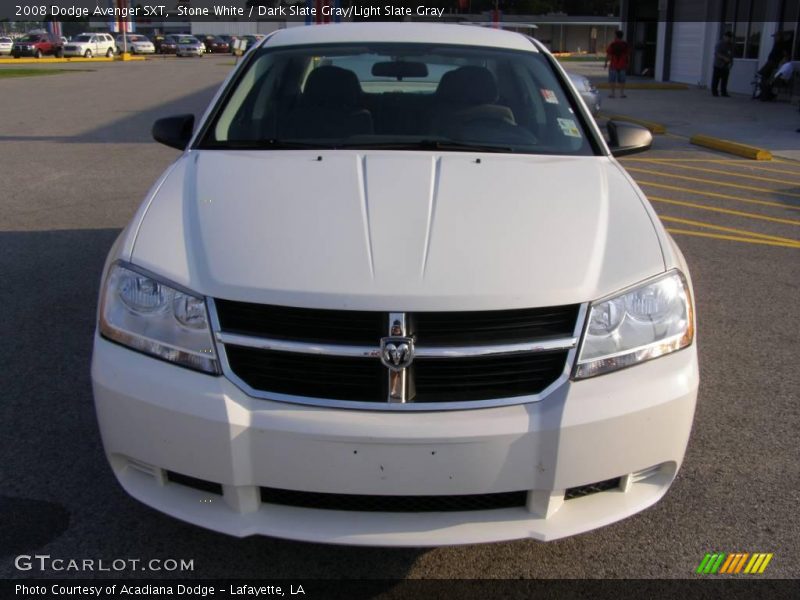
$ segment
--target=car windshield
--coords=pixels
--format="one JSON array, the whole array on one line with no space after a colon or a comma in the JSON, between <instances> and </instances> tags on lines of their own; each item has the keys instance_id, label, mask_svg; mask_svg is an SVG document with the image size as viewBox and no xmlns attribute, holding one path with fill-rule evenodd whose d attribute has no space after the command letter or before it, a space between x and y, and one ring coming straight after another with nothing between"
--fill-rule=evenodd
<instances>
[{"instance_id":1,"label":"car windshield","mask_svg":"<svg viewBox=\"0 0 800 600\"><path fill-rule=\"evenodd\" d=\"M199 41L193 37L184 37L180 38L179 43L184 44L195 44L199 43Z\"/></svg>"},{"instance_id":2,"label":"car windshield","mask_svg":"<svg viewBox=\"0 0 800 600\"><path fill-rule=\"evenodd\" d=\"M19 40L22 42L37 42L42 40L43 39L41 35L26 35Z\"/></svg>"},{"instance_id":3,"label":"car windshield","mask_svg":"<svg viewBox=\"0 0 800 600\"><path fill-rule=\"evenodd\" d=\"M252 56L222 100L198 147L203 148L362 148L468 150L532 153L590 155L595 151L585 121L546 57L541 53L477 47L430 44L371 44L367 46L332 45L269 49L263 47Z\"/></svg>"},{"instance_id":4,"label":"car windshield","mask_svg":"<svg viewBox=\"0 0 800 600\"><path fill-rule=\"evenodd\" d=\"M76 42L88 42L92 39L92 35L79 35L75 37L73 41Z\"/></svg>"},{"instance_id":5,"label":"car windshield","mask_svg":"<svg viewBox=\"0 0 800 600\"><path fill-rule=\"evenodd\" d=\"M127 38L129 42L149 42L149 41L146 37L139 35L128 35Z\"/></svg>"}]
</instances>

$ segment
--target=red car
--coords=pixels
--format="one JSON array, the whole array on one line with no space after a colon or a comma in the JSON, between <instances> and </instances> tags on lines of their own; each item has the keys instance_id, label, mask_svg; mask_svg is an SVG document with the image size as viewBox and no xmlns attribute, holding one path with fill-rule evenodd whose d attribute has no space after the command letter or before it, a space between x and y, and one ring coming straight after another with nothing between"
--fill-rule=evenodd
<instances>
[{"instance_id":1,"label":"red car","mask_svg":"<svg viewBox=\"0 0 800 600\"><path fill-rule=\"evenodd\" d=\"M12 55L15 59L24 56L31 56L39 58L45 55L51 55L61 58L63 55L63 41L59 36L48 33L37 33L33 34L29 34L14 42L12 50Z\"/></svg>"}]
</instances>

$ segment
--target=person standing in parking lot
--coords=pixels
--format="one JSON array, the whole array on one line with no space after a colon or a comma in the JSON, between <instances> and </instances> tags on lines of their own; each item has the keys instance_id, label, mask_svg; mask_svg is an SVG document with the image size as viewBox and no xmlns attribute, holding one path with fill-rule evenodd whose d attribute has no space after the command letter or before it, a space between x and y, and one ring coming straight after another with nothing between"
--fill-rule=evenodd
<instances>
[{"instance_id":1,"label":"person standing in parking lot","mask_svg":"<svg viewBox=\"0 0 800 600\"><path fill-rule=\"evenodd\" d=\"M628 68L629 62L630 48L627 42L623 40L623 31L619 30L615 34L616 39L609 44L606 51L606 59L604 64L604 68L609 68L609 73L608 78L611 88L610 98L615 98L617 85L619 84L621 98L626 98L625 91L626 72Z\"/></svg>"},{"instance_id":2,"label":"person standing in parking lot","mask_svg":"<svg viewBox=\"0 0 800 600\"><path fill-rule=\"evenodd\" d=\"M727 91L727 84L731 66L733 62L734 48L732 40L733 35L730 31L726 31L721 39L715 46L713 75L712 76L712 96L730 97Z\"/></svg>"}]
</instances>

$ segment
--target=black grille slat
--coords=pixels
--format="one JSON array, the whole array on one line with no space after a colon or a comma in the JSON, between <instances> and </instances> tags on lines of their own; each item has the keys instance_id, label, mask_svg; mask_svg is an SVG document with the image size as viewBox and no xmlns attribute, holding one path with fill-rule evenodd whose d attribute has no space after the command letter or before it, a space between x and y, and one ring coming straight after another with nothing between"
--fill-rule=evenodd
<instances>
[{"instance_id":1,"label":"black grille slat","mask_svg":"<svg viewBox=\"0 0 800 600\"><path fill-rule=\"evenodd\" d=\"M531 353L525 355L439 359L418 359L412 367L416 393L413 402L475 401L483 399L512 397L536 394L542 391L563 373L567 351ZM443 361L447 363L446 367L442 366Z\"/></svg>"},{"instance_id":2,"label":"black grille slat","mask_svg":"<svg viewBox=\"0 0 800 600\"><path fill-rule=\"evenodd\" d=\"M500 311L432 312L412 313L411 318L411 326L419 344L446 346L461 345L516 343L558 337L568 337L573 336L579 305L568 305L561 307L504 310Z\"/></svg>"},{"instance_id":3,"label":"black grille slat","mask_svg":"<svg viewBox=\"0 0 800 600\"><path fill-rule=\"evenodd\" d=\"M348 344L359 345L363 344L374 345L380 337L386 335L387 325L386 313L381 312L310 309L256 304L217 299L215 303L222 330L227 332L285 340L325 343Z\"/></svg>"},{"instance_id":4,"label":"black grille slat","mask_svg":"<svg viewBox=\"0 0 800 600\"><path fill-rule=\"evenodd\" d=\"M569 500L583 497L612 489L619 488L621 478L615 478L582 486L567 489L565 492L565 500Z\"/></svg>"},{"instance_id":5,"label":"black grille slat","mask_svg":"<svg viewBox=\"0 0 800 600\"><path fill-rule=\"evenodd\" d=\"M378 360L317 355L307 355L278 352L227 345L226 350L229 363L233 371L253 388L272 392L311 397L370 402L385 402L386 396L384 389L386 378L385 369Z\"/></svg>"},{"instance_id":6,"label":"black grille slat","mask_svg":"<svg viewBox=\"0 0 800 600\"><path fill-rule=\"evenodd\" d=\"M166 471L167 481L178 484L201 491L218 495L223 495L223 490L222 485L218 483L196 478L171 471Z\"/></svg>"},{"instance_id":7,"label":"black grille slat","mask_svg":"<svg viewBox=\"0 0 800 600\"><path fill-rule=\"evenodd\" d=\"M261 500L265 503L316 509L367 512L401 512L405 513L434 512L452 512L524 507L526 503L527 492L523 491L486 494L431 496L391 496L342 494L307 492L261 487Z\"/></svg>"}]
</instances>

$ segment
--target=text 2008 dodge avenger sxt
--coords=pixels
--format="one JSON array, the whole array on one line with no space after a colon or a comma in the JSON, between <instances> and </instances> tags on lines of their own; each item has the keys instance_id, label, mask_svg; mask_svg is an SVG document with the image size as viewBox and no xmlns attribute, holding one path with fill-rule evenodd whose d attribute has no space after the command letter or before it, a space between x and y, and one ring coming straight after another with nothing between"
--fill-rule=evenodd
<instances>
[{"instance_id":1,"label":"text 2008 dodge avenger sxt","mask_svg":"<svg viewBox=\"0 0 800 600\"><path fill-rule=\"evenodd\" d=\"M102 283L92 373L98 420L108 458L121 485L135 498L174 517L234 536L262 535L343 544L425 546L530 538L550 541L611 523L649 507L665 494L682 462L693 419L698 383L693 297L686 262L640 190L612 156L644 150L653 138L639 127L610 123L608 146L566 75L540 43L520 34L466 26L374 22L281 30L247 53L196 126L191 115L156 122L155 139L185 150L160 178L110 252Z\"/></svg>"}]
</instances>

